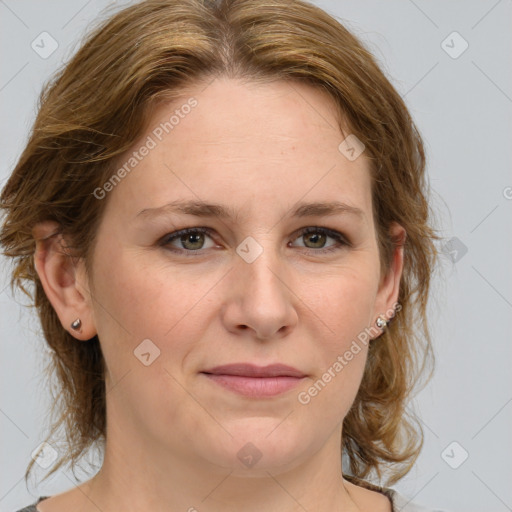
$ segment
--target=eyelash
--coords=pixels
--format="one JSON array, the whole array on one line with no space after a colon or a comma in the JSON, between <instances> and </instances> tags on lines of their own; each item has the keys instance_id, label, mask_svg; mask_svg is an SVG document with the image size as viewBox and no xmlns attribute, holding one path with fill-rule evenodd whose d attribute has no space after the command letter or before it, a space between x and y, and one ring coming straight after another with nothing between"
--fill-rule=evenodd
<instances>
[{"instance_id":1,"label":"eyelash","mask_svg":"<svg viewBox=\"0 0 512 512\"><path fill-rule=\"evenodd\" d=\"M321 233L335 240L338 243L327 248L313 249L305 247L306 251L317 254L325 254L340 250L346 247L351 247L352 245L348 239L338 232L327 228L310 226L299 230L294 240L310 233ZM160 240L159 245L166 247L170 251L188 256L196 256L201 255L202 249L194 250L180 249L168 247L171 242L185 235L192 234L202 233L211 237L213 230L209 228L201 227L195 227L193 228L188 228L171 233L166 235Z\"/></svg>"}]
</instances>

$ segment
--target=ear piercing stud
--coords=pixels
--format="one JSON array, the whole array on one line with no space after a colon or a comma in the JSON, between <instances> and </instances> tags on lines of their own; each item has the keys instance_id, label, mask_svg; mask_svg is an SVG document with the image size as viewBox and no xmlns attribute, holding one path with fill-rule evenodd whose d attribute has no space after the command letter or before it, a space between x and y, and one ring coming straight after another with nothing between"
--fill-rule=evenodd
<instances>
[{"instance_id":1,"label":"ear piercing stud","mask_svg":"<svg viewBox=\"0 0 512 512\"><path fill-rule=\"evenodd\" d=\"M78 318L71 323L71 328L76 331L80 332L82 324L81 320Z\"/></svg>"},{"instance_id":2,"label":"ear piercing stud","mask_svg":"<svg viewBox=\"0 0 512 512\"><path fill-rule=\"evenodd\" d=\"M384 317L383 316L379 316L376 321L376 324L378 328L384 330L386 327L388 323Z\"/></svg>"}]
</instances>

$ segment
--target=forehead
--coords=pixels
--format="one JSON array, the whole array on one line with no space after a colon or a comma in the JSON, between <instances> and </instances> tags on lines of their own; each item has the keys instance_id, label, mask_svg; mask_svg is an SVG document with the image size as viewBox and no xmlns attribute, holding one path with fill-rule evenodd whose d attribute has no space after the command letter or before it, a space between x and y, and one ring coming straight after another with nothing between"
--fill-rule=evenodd
<instances>
[{"instance_id":1,"label":"forehead","mask_svg":"<svg viewBox=\"0 0 512 512\"><path fill-rule=\"evenodd\" d=\"M290 204L303 200L342 201L365 210L371 209L370 180L367 158L363 155L351 162L338 147L349 133L346 125L342 134L333 100L323 91L304 84L284 82L250 83L220 78L210 83L188 88L178 100L161 104L154 110L146 132L120 162L121 167L130 158L138 160L111 194L112 206L122 208L127 215L145 208L156 207L180 198L188 198L212 203L229 202L235 207L244 205L250 209L283 207L283 198Z\"/></svg>"}]
</instances>

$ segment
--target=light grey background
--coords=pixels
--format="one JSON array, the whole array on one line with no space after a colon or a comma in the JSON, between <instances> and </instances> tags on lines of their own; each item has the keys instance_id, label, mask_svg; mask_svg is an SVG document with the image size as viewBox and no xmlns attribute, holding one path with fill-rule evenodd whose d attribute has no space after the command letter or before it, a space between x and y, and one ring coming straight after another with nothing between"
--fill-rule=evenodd
<instances>
[{"instance_id":1,"label":"light grey background","mask_svg":"<svg viewBox=\"0 0 512 512\"><path fill-rule=\"evenodd\" d=\"M444 248L443 276L435 279L431 316L438 368L432 381L417 397L416 404L425 427L425 447L415 469L395 487L424 505L462 512L512 510L512 406L510 325L512 302L512 244L510 216L512 207L511 143L512 127L512 72L511 67L512 1L380 0L318 0L314 2L339 18L371 47L395 86L405 99L425 139L428 151L430 180L435 192L433 203L446 239L457 238ZM89 0L55 1L0 0L0 45L2 72L0 79L1 153L0 186L4 183L25 144L35 114L38 94L44 81L73 54L88 26L109 2ZM7 283L6 259L0 259L0 301L1 375L0 422L1 434L0 511L11 512L34 501L36 496L64 491L72 486L69 474L64 473L27 492L23 477L31 452L44 438L49 396L43 374L44 346L35 314L12 299ZM44 60L30 45L45 30L59 43L56 51ZM468 457L456 470L451 467L460 464L467 451ZM457 57L467 41L469 47Z\"/></svg>"}]
</instances>

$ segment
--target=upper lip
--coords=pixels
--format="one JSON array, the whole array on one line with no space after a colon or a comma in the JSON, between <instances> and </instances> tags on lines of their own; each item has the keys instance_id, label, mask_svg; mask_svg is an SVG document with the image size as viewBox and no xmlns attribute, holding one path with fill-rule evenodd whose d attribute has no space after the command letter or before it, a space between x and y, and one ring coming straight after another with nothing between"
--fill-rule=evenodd
<instances>
[{"instance_id":1,"label":"upper lip","mask_svg":"<svg viewBox=\"0 0 512 512\"><path fill-rule=\"evenodd\" d=\"M236 363L234 364L230 364L218 366L204 371L202 373L221 375L246 376L249 377L274 377L285 376L302 378L306 376L303 372L291 366L280 364L273 364L266 366L258 366L247 363Z\"/></svg>"}]
</instances>

